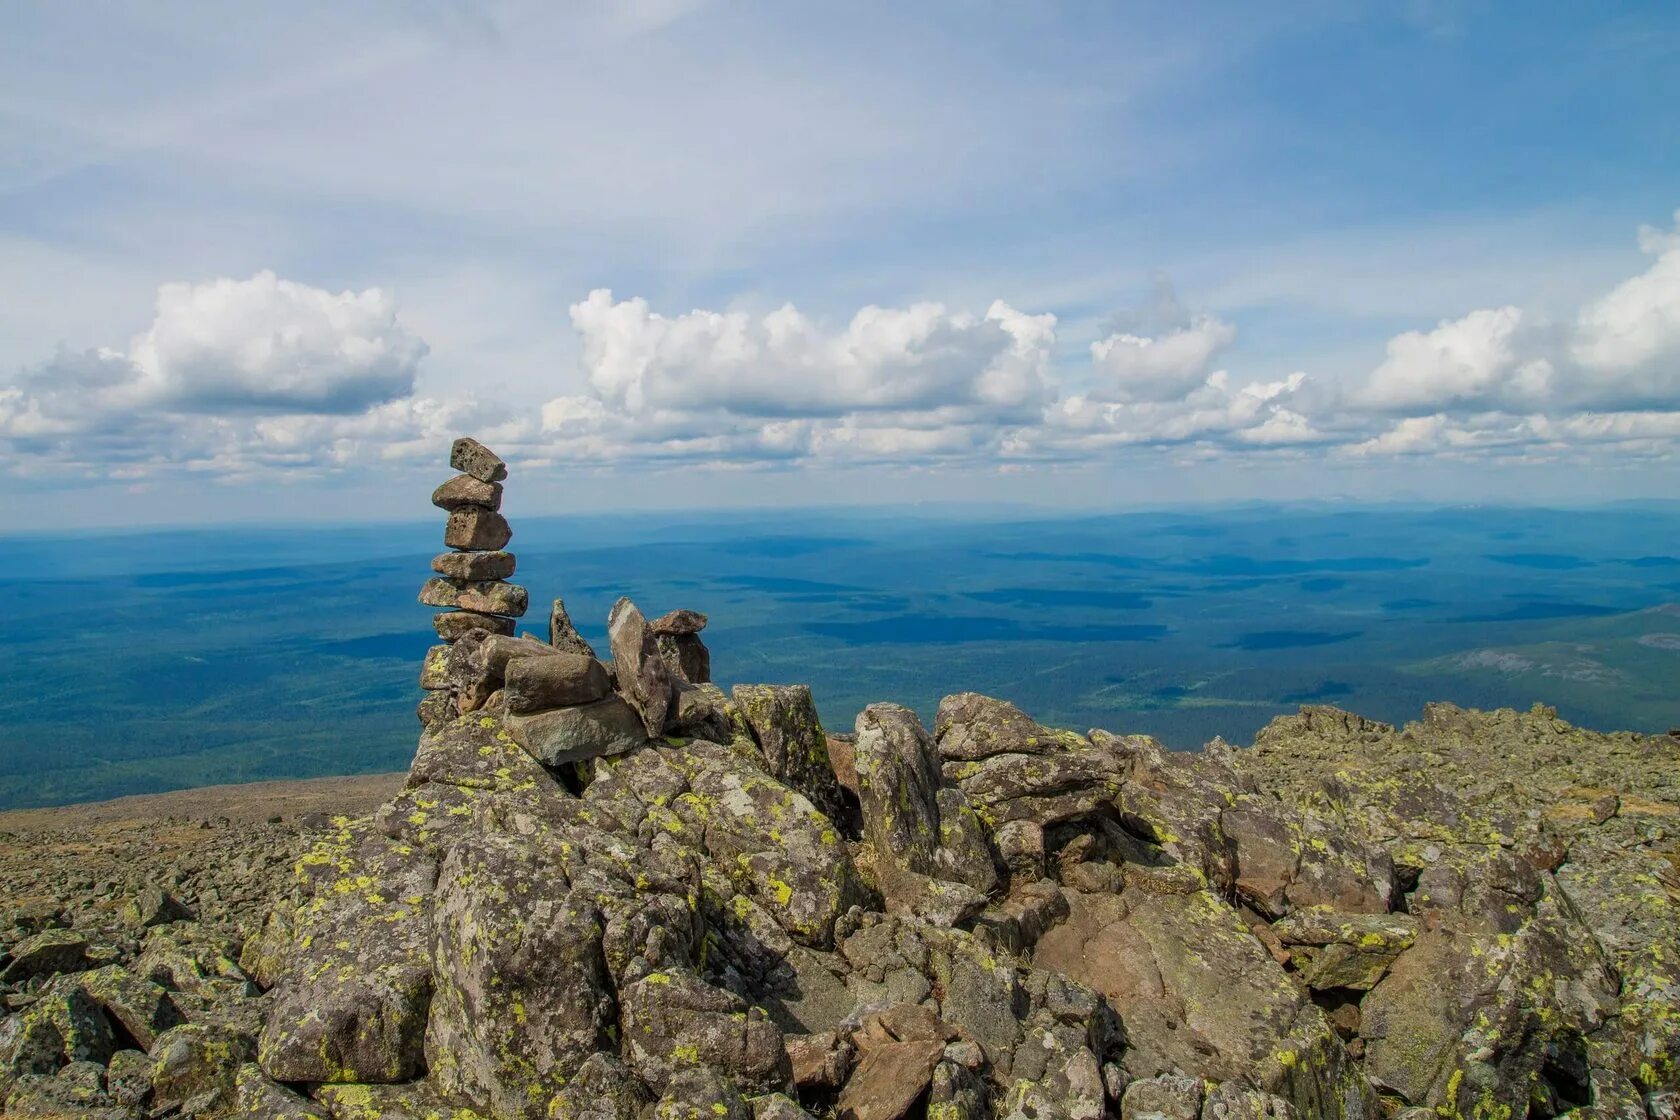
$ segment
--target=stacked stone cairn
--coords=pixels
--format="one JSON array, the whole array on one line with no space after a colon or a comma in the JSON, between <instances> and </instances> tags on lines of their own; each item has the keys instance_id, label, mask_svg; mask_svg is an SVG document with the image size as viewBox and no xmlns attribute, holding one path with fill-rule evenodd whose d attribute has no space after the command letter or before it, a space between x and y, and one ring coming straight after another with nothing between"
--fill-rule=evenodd
<instances>
[{"instance_id":1,"label":"stacked stone cairn","mask_svg":"<svg viewBox=\"0 0 1680 1120\"><path fill-rule=\"evenodd\" d=\"M621 754L665 735L718 723L723 694L710 684L710 656L699 636L707 616L689 609L674 610L650 623L627 597L616 602L607 621L612 660L603 662L574 626L561 599L553 600L547 642L531 635L514 636L515 620L528 610L527 589L505 582L515 569L515 557L504 549L512 534L500 511L505 462L475 439L463 438L453 444L450 464L461 473L434 491L432 502L450 513L445 540L452 550L433 558L436 575L421 588L420 603L447 609L433 618L441 643L429 650L420 678L427 695L417 714L427 728L482 709L503 720L510 735L533 757L559 772L586 767L592 759Z\"/></svg>"}]
</instances>

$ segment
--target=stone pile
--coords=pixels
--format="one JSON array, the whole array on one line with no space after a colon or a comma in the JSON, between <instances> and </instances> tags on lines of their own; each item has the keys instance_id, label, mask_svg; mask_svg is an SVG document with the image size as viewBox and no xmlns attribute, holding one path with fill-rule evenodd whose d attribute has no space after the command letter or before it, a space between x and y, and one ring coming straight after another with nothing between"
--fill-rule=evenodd
<instances>
[{"instance_id":1,"label":"stone pile","mask_svg":"<svg viewBox=\"0 0 1680 1120\"><path fill-rule=\"evenodd\" d=\"M505 721L508 733L532 756L556 771L623 753L686 726L710 720L714 731L727 730L716 720L723 694L710 685L710 656L699 636L707 616L686 608L673 611L650 623L628 598L615 603L608 624L612 660L604 663L573 625L562 599L553 600L547 643L529 635L514 637L514 620L528 608L527 590L504 581L514 570L514 555L501 550L512 534L498 511L507 470L502 460L475 440L461 439L452 448L451 465L463 472L434 492L433 502L451 513L445 541L455 550L433 559L436 576L421 588L421 603L452 608L433 620L442 642L427 653L420 682L430 695L421 703L419 717L427 727L492 706Z\"/></svg>"}]
</instances>

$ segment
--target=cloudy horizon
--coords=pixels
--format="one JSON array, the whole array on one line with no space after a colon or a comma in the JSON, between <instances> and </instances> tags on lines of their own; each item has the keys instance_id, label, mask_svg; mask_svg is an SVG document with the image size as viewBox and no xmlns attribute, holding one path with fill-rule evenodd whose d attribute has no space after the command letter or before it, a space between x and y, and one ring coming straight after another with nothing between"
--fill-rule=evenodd
<instances>
[{"instance_id":1,"label":"cloudy horizon","mask_svg":"<svg viewBox=\"0 0 1680 1120\"><path fill-rule=\"evenodd\" d=\"M1142 9L876 10L804 16L752 4L647 0L566 6L427 4L240 15L187 4L136 9L24 4L7 10L0 58L0 459L24 529L270 518L402 517L455 434L473 433L511 460L528 510L993 500L1048 508L1247 498L1559 502L1667 497L1680 489L1680 145L1664 108L1680 90L1680 18L1658 6L1519 23L1495 5L1294 6L1287 17L1213 6L1195 23Z\"/></svg>"}]
</instances>

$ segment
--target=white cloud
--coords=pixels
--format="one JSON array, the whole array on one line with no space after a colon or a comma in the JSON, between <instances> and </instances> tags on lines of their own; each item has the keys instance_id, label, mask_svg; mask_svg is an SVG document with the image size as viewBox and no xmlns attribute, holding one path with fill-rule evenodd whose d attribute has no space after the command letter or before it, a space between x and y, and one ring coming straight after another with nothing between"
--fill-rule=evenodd
<instances>
[{"instance_id":1,"label":"white cloud","mask_svg":"<svg viewBox=\"0 0 1680 1120\"><path fill-rule=\"evenodd\" d=\"M1647 269L1586 304L1572 322L1556 322L1516 307L1478 310L1426 332L1407 332L1389 341L1386 360L1378 366L1357 398L1361 404L1380 411L1417 415L1496 409L1552 415L1588 410L1680 409L1680 235L1646 227L1640 233L1641 248L1657 258Z\"/></svg>"},{"instance_id":2,"label":"white cloud","mask_svg":"<svg viewBox=\"0 0 1680 1120\"><path fill-rule=\"evenodd\" d=\"M19 452L19 468L38 471L57 461L95 475L173 465L254 463L331 465L348 461L348 444L366 441L391 447L428 431L440 436L439 417L461 418L467 404L444 405L412 396L416 371L428 347L402 326L392 299L377 289L336 294L261 273L246 281L223 279L200 285L165 284L158 291L154 321L123 350L64 351L22 373L0 391L0 438Z\"/></svg>"},{"instance_id":3,"label":"white cloud","mask_svg":"<svg viewBox=\"0 0 1680 1120\"><path fill-rule=\"evenodd\" d=\"M1633 402L1680 406L1680 211L1675 212L1676 231L1666 233L1647 226L1640 231L1641 248L1657 258L1645 272L1627 280L1581 309L1571 353L1599 390L1598 396Z\"/></svg>"},{"instance_id":4,"label":"white cloud","mask_svg":"<svg viewBox=\"0 0 1680 1120\"><path fill-rule=\"evenodd\" d=\"M1480 310L1390 338L1384 359L1356 386L1303 372L1243 377L1210 366L1235 339L1234 327L1214 315L1175 312L1152 335L1116 330L1089 348L1088 368L1057 352L1057 319L996 300L981 314L935 302L866 307L833 324L786 305L766 313L698 309L671 316L599 288L569 307L578 369L556 370L529 405L498 390L485 401L435 383L421 395L414 378L428 347L399 317L393 300L379 290L333 293L260 273L249 280L163 286L152 322L124 350L63 351L0 387L0 447L12 471L134 478L169 469L214 470L236 478L430 458L451 435L470 430L524 463L614 467L641 464L727 468L838 464L951 464L990 468L1038 462L1085 462L1170 451L1174 461L1251 457L1336 459L1672 457L1680 438L1680 234L1643 233L1653 263L1564 320L1509 306Z\"/></svg>"},{"instance_id":5,"label":"white cloud","mask_svg":"<svg viewBox=\"0 0 1680 1120\"><path fill-rule=\"evenodd\" d=\"M1235 326L1203 313L1194 317L1188 325L1158 337L1145 337L1129 333L1116 333L1091 344L1091 357L1106 396L1121 401L1163 401L1181 398L1204 383L1213 359L1236 339Z\"/></svg>"},{"instance_id":6,"label":"white cloud","mask_svg":"<svg viewBox=\"0 0 1680 1120\"><path fill-rule=\"evenodd\" d=\"M1386 360L1373 371L1359 401L1378 409L1400 412L1431 411L1444 406L1507 400L1536 403L1545 399L1551 390L1554 367L1543 357L1525 355L1525 334L1533 330L1519 307L1474 311L1460 319L1442 322L1429 332L1406 332L1388 341Z\"/></svg>"},{"instance_id":7,"label":"white cloud","mask_svg":"<svg viewBox=\"0 0 1680 1120\"><path fill-rule=\"evenodd\" d=\"M155 319L149 329L132 342L129 353L145 395L173 408L210 411L238 409L350 414L412 393L416 371L428 348L400 324L393 299L379 289L335 293L281 279L266 270L245 281L221 279L203 285L165 284L158 291Z\"/></svg>"},{"instance_id":8,"label":"white cloud","mask_svg":"<svg viewBox=\"0 0 1680 1120\"><path fill-rule=\"evenodd\" d=\"M998 300L982 319L927 302L900 309L866 306L840 331L827 331L790 304L764 315L698 310L670 318L652 311L645 299L614 300L610 291L598 289L570 309L572 324L582 339L582 358L589 384L601 400L635 415L661 409L692 411L714 409L754 417L839 416L847 413L969 405L1003 415L1040 406L1049 394L1048 364L1054 337L1054 316L1025 316Z\"/></svg>"}]
</instances>

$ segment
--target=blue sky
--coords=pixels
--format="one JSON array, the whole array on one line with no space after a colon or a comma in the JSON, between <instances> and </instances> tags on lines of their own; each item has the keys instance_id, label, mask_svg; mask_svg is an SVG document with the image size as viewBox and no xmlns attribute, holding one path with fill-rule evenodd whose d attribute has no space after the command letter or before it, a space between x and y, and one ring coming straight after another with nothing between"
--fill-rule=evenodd
<instances>
[{"instance_id":1,"label":"blue sky","mask_svg":"<svg viewBox=\"0 0 1680 1120\"><path fill-rule=\"evenodd\" d=\"M1668 496L1680 490L1680 11L1671 4L761 4L698 0L559 4L9 4L0 10L0 462L22 526L418 514L449 437L470 430L510 457L523 509L942 500L1090 506L1248 497L1560 501Z\"/></svg>"}]
</instances>

